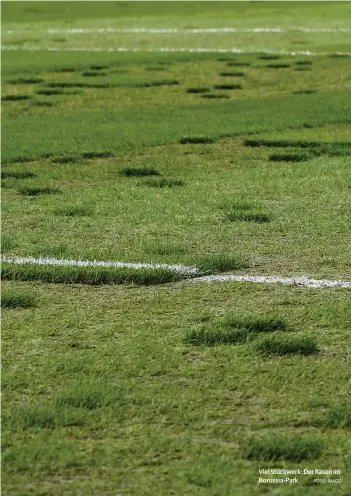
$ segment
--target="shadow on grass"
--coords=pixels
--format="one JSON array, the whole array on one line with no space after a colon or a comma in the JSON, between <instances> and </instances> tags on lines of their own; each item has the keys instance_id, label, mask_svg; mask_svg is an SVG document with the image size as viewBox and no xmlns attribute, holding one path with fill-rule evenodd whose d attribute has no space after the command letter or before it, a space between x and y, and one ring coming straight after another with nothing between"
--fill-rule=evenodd
<instances>
[{"instance_id":1,"label":"shadow on grass","mask_svg":"<svg viewBox=\"0 0 351 496\"><path fill-rule=\"evenodd\" d=\"M21 179L32 178L37 177L37 175L29 171L2 171L1 174L1 178L3 179L8 178Z\"/></svg>"},{"instance_id":2,"label":"shadow on grass","mask_svg":"<svg viewBox=\"0 0 351 496\"><path fill-rule=\"evenodd\" d=\"M20 193L25 196L38 196L52 194L59 194L63 192L60 189L56 188L52 188L28 187L24 187L19 189L19 193Z\"/></svg>"},{"instance_id":3,"label":"shadow on grass","mask_svg":"<svg viewBox=\"0 0 351 496\"><path fill-rule=\"evenodd\" d=\"M13 289L6 289L2 291L1 298L1 308L30 308L36 306L36 301L35 297L31 294L21 291Z\"/></svg>"},{"instance_id":4,"label":"shadow on grass","mask_svg":"<svg viewBox=\"0 0 351 496\"><path fill-rule=\"evenodd\" d=\"M143 187L156 188L162 188L166 187L170 188L174 187L183 186L185 181L181 180L162 178L163 179L149 178L151 179L146 179L137 183L137 186Z\"/></svg>"},{"instance_id":5,"label":"shadow on grass","mask_svg":"<svg viewBox=\"0 0 351 496\"><path fill-rule=\"evenodd\" d=\"M271 356L300 355L310 355L318 353L317 343L310 337L306 336L293 336L289 337L272 335L270 336L264 337L255 343L255 347L257 351L265 355Z\"/></svg>"}]
</instances>

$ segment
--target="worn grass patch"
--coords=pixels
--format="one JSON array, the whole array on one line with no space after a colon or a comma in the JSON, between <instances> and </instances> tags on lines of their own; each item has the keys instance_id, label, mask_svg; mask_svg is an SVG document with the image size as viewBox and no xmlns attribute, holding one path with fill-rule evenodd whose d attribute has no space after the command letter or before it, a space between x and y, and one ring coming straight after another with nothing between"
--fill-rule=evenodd
<instances>
[{"instance_id":1,"label":"worn grass patch","mask_svg":"<svg viewBox=\"0 0 351 496\"><path fill-rule=\"evenodd\" d=\"M128 177L133 177L152 176L160 176L160 173L156 170L152 168L134 168L126 167L128 168L123 168L120 172L120 174L125 176Z\"/></svg>"},{"instance_id":2,"label":"worn grass patch","mask_svg":"<svg viewBox=\"0 0 351 496\"><path fill-rule=\"evenodd\" d=\"M238 84L222 84L220 85L215 85L214 88L218 90L229 90L238 89L242 89L242 85Z\"/></svg>"},{"instance_id":3,"label":"worn grass patch","mask_svg":"<svg viewBox=\"0 0 351 496\"><path fill-rule=\"evenodd\" d=\"M253 438L249 443L244 453L244 457L249 460L266 461L272 462L282 460L300 463L305 460L314 460L321 456L324 447L324 443L320 438L309 436L289 436L267 435L261 438Z\"/></svg>"},{"instance_id":4,"label":"worn grass patch","mask_svg":"<svg viewBox=\"0 0 351 496\"><path fill-rule=\"evenodd\" d=\"M14 289L8 289L1 292L1 308L28 308L36 306L36 299L33 295L26 292Z\"/></svg>"},{"instance_id":5,"label":"worn grass patch","mask_svg":"<svg viewBox=\"0 0 351 496\"><path fill-rule=\"evenodd\" d=\"M1 97L2 102L3 101L23 101L28 100L32 97L29 95L5 95Z\"/></svg>"},{"instance_id":6,"label":"worn grass patch","mask_svg":"<svg viewBox=\"0 0 351 496\"><path fill-rule=\"evenodd\" d=\"M186 89L187 94L188 93L195 94L199 94L206 93L210 91L210 88L202 87L198 87L200 88L190 88Z\"/></svg>"},{"instance_id":7,"label":"worn grass patch","mask_svg":"<svg viewBox=\"0 0 351 496\"><path fill-rule=\"evenodd\" d=\"M179 141L180 144L208 144L215 143L216 141L216 139L208 137L202 136L192 136L194 137L189 136L187 137L182 137Z\"/></svg>"},{"instance_id":8,"label":"worn grass patch","mask_svg":"<svg viewBox=\"0 0 351 496\"><path fill-rule=\"evenodd\" d=\"M287 162L302 162L310 160L313 156L306 154L298 154L300 155L294 154L273 154L268 157L269 161L282 162L280 161Z\"/></svg>"},{"instance_id":9,"label":"worn grass patch","mask_svg":"<svg viewBox=\"0 0 351 496\"><path fill-rule=\"evenodd\" d=\"M161 284L180 280L188 276L181 273L162 268L150 269L116 268L65 266L41 265L19 264L13 264L3 261L1 269L2 278L6 280L38 281L50 283L79 284L93 285L110 284L125 284L148 285Z\"/></svg>"},{"instance_id":10,"label":"worn grass patch","mask_svg":"<svg viewBox=\"0 0 351 496\"><path fill-rule=\"evenodd\" d=\"M245 75L245 73L240 71L232 71L230 72L222 72L221 71L220 76L229 77L241 77Z\"/></svg>"},{"instance_id":11,"label":"worn grass patch","mask_svg":"<svg viewBox=\"0 0 351 496\"><path fill-rule=\"evenodd\" d=\"M167 187L169 188L181 186L185 185L183 180L173 179L162 178L158 179L154 178L149 178L151 179L146 179L137 183L137 186L143 187L158 188L162 188Z\"/></svg>"},{"instance_id":12,"label":"worn grass patch","mask_svg":"<svg viewBox=\"0 0 351 496\"><path fill-rule=\"evenodd\" d=\"M55 214L60 216L69 217L77 217L88 216L92 215L93 211L91 208L77 205L69 205L65 206L55 210Z\"/></svg>"},{"instance_id":13,"label":"worn grass patch","mask_svg":"<svg viewBox=\"0 0 351 496\"><path fill-rule=\"evenodd\" d=\"M318 351L317 343L311 337L305 336L288 336L290 337L273 335L272 336L263 337L263 338L255 343L256 350L266 355L270 356L274 355L278 356L291 355L309 355L316 354Z\"/></svg>"},{"instance_id":14,"label":"worn grass patch","mask_svg":"<svg viewBox=\"0 0 351 496\"><path fill-rule=\"evenodd\" d=\"M29 171L1 171L1 179L10 178L21 179L32 178L37 177L37 175Z\"/></svg>"},{"instance_id":15,"label":"worn grass patch","mask_svg":"<svg viewBox=\"0 0 351 496\"><path fill-rule=\"evenodd\" d=\"M62 191L60 189L52 187L47 187L43 188L39 187L23 187L18 190L22 195L27 196L37 196L53 194L60 194Z\"/></svg>"},{"instance_id":16,"label":"worn grass patch","mask_svg":"<svg viewBox=\"0 0 351 496\"><path fill-rule=\"evenodd\" d=\"M43 79L41 78L20 78L16 79L12 79L7 81L7 83L12 84L29 84L29 85L33 84L37 84L43 82Z\"/></svg>"}]
</instances>

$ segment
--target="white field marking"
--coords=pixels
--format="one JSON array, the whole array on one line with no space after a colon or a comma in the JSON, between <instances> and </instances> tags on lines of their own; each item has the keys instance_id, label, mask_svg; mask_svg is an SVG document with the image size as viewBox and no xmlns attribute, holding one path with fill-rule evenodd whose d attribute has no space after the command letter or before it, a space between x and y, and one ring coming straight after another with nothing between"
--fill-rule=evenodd
<instances>
[{"instance_id":1,"label":"white field marking","mask_svg":"<svg viewBox=\"0 0 351 496\"><path fill-rule=\"evenodd\" d=\"M279 284L297 286L302 286L314 288L332 287L339 288L351 288L351 282L336 280L323 280L311 279L307 276L294 278L290 277L268 276L260 276L244 275L240 276L232 275L209 275L192 279L193 282L245 282L269 284Z\"/></svg>"},{"instance_id":2,"label":"white field marking","mask_svg":"<svg viewBox=\"0 0 351 496\"><path fill-rule=\"evenodd\" d=\"M38 51L61 52L128 52L141 53L145 52L160 53L166 53L168 52L175 53L179 52L184 53L222 53L245 54L254 54L258 53L278 55L301 56L324 56L328 55L351 56L351 52L342 52L338 51L330 52L292 51L278 50L280 51L265 49L264 48L257 50L248 50L236 48L227 49L215 48L171 48L167 47L153 48L144 48L112 47L108 48L98 47L68 47L64 48L60 47L45 47L25 45L21 47L8 45L4 45L0 48L5 51Z\"/></svg>"},{"instance_id":3,"label":"white field marking","mask_svg":"<svg viewBox=\"0 0 351 496\"><path fill-rule=\"evenodd\" d=\"M277 27L263 28L265 27L242 28L227 27L219 28L191 28L187 29L169 28L120 28L102 27L100 28L71 28L67 29L53 28L49 28L45 30L35 30L36 33L43 32L50 34L81 34L104 33L111 33L115 34L120 33L129 33L136 34L140 33L161 34L197 34L218 33L218 34L225 33L277 33L299 32L314 33L351 33L351 28L319 28L297 27L287 28ZM11 34L24 33L21 30L5 30L2 34Z\"/></svg>"},{"instance_id":4,"label":"white field marking","mask_svg":"<svg viewBox=\"0 0 351 496\"><path fill-rule=\"evenodd\" d=\"M172 271L190 274L198 274L200 273L199 269L193 266L187 266L176 264L167 265L169 264L147 263L134 263L114 261L103 261L95 260L91 261L87 260L70 260L42 257L38 258L30 257L8 257L2 256L1 261L9 263L18 264L48 265L53 266L64 266L87 267L111 267L115 268L156 269L167 269Z\"/></svg>"},{"instance_id":5,"label":"white field marking","mask_svg":"<svg viewBox=\"0 0 351 496\"><path fill-rule=\"evenodd\" d=\"M141 268L155 269L162 268L187 274L200 274L200 269L194 266L186 266L175 264L139 263L134 263L106 261L70 260L41 257L37 259L33 257L10 257L2 256L1 260L8 263L19 264L50 265L85 267L94 267L98 266L107 267L121 267L143 269ZM195 278L191 280L196 283L209 282L244 282L272 284L279 284L317 288L329 287L334 288L351 288L351 282L347 281L333 280L323 280L311 279L307 276L294 278L292 277L239 275L209 275Z\"/></svg>"}]
</instances>

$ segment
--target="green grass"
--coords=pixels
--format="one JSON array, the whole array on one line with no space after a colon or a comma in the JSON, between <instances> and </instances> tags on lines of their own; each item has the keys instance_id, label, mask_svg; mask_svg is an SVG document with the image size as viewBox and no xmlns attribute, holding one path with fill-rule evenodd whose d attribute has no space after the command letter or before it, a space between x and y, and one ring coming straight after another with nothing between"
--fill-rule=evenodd
<instances>
[{"instance_id":1,"label":"green grass","mask_svg":"<svg viewBox=\"0 0 351 496\"><path fill-rule=\"evenodd\" d=\"M141 269L119 268L87 267L53 266L49 265L11 264L3 261L1 269L2 278L8 280L37 281L52 283L97 285L106 284L134 284L147 285L162 284L183 279L185 274L178 273L165 269Z\"/></svg>"},{"instance_id":2,"label":"green grass","mask_svg":"<svg viewBox=\"0 0 351 496\"><path fill-rule=\"evenodd\" d=\"M151 176L156 176L160 175L159 172L154 169L150 168L133 168L127 167L129 168L124 168L120 171L123 176L130 177Z\"/></svg>"},{"instance_id":3,"label":"green grass","mask_svg":"<svg viewBox=\"0 0 351 496\"><path fill-rule=\"evenodd\" d=\"M1 174L1 178L3 179L10 178L21 179L32 178L37 177L37 175L29 171L2 171Z\"/></svg>"},{"instance_id":4,"label":"green grass","mask_svg":"<svg viewBox=\"0 0 351 496\"><path fill-rule=\"evenodd\" d=\"M184 185L184 181L179 179L174 179L160 178L162 179L154 178L148 178L137 183L137 186L152 188L166 188L164 187L172 188L176 186L182 186ZM149 175L151 174L146 174Z\"/></svg>"},{"instance_id":5,"label":"green grass","mask_svg":"<svg viewBox=\"0 0 351 496\"><path fill-rule=\"evenodd\" d=\"M298 437L293 437L267 436L260 439L253 439L248 446L245 453L245 457L250 460L268 461L272 462L282 460L298 463L304 460L314 460L319 458L322 453L324 446L324 442L320 439L312 436Z\"/></svg>"},{"instance_id":6,"label":"green grass","mask_svg":"<svg viewBox=\"0 0 351 496\"><path fill-rule=\"evenodd\" d=\"M109 268L2 263L4 304L18 304L23 297L33 297L35 306L2 308L3 467L2 482L5 494L36 496L87 495L225 495L260 496L262 492L301 496L344 496L350 493L349 384L347 369L350 311L348 290L234 282L197 281L197 276L223 273L350 280L350 97L349 58L331 56L351 49L346 31L316 32L315 28L350 28L347 2L83 2L4 2L2 6L3 79L2 138L2 252L8 257L37 257L192 265L200 270L196 275L161 269ZM341 484L313 484L313 476L301 475L298 485L258 485L261 468L294 468L332 468L341 469ZM177 29L178 33L120 32L129 27ZM185 32L189 29L211 28L239 28L237 33ZM213 53L194 50L230 47L254 53ZM247 28L281 26L281 33L249 32ZM296 163L288 157L310 157L309 161ZM132 52L107 51L121 47L136 50ZM242 77L220 75L244 71ZM315 57L288 52L320 53ZM61 193L35 195L48 189ZM312 28L311 33L295 30L300 27ZM282 50L281 56L261 52ZM271 63L290 67L271 69ZM71 27L90 32L68 32ZM168 46L173 52L155 52Z\"/></svg>"},{"instance_id":7,"label":"green grass","mask_svg":"<svg viewBox=\"0 0 351 496\"><path fill-rule=\"evenodd\" d=\"M271 336L264 337L256 343L256 349L266 355L270 356L281 355L281 356L298 354L301 355L310 355L318 352L318 347L316 342L313 338L306 336L288 336L290 337L273 335Z\"/></svg>"},{"instance_id":8,"label":"green grass","mask_svg":"<svg viewBox=\"0 0 351 496\"><path fill-rule=\"evenodd\" d=\"M43 187L45 188L37 187L24 187L19 189L19 193L20 193L25 196L38 196L52 194L57 194L61 193L61 190L57 188Z\"/></svg>"},{"instance_id":9,"label":"green grass","mask_svg":"<svg viewBox=\"0 0 351 496\"><path fill-rule=\"evenodd\" d=\"M4 291L1 295L1 308L28 308L36 306L36 300L34 296L30 294L25 292L13 291Z\"/></svg>"}]
</instances>

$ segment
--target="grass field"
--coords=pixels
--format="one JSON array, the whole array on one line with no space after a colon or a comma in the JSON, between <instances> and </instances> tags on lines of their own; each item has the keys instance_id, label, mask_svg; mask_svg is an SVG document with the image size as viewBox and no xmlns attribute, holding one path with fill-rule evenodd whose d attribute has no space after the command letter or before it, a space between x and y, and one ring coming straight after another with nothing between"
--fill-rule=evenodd
<instances>
[{"instance_id":1,"label":"grass field","mask_svg":"<svg viewBox=\"0 0 351 496\"><path fill-rule=\"evenodd\" d=\"M348 288L209 281L200 276L228 274L350 281L351 54L348 2L6 2L2 3L2 190L3 446L3 493L13 496L140 495L339 495L351 495L351 417L349 359L350 300ZM261 469L300 469L299 483L273 484L259 483L259 478L279 478L287 475L262 475ZM313 470L335 470L334 474L320 475Z\"/></svg>"}]
</instances>

